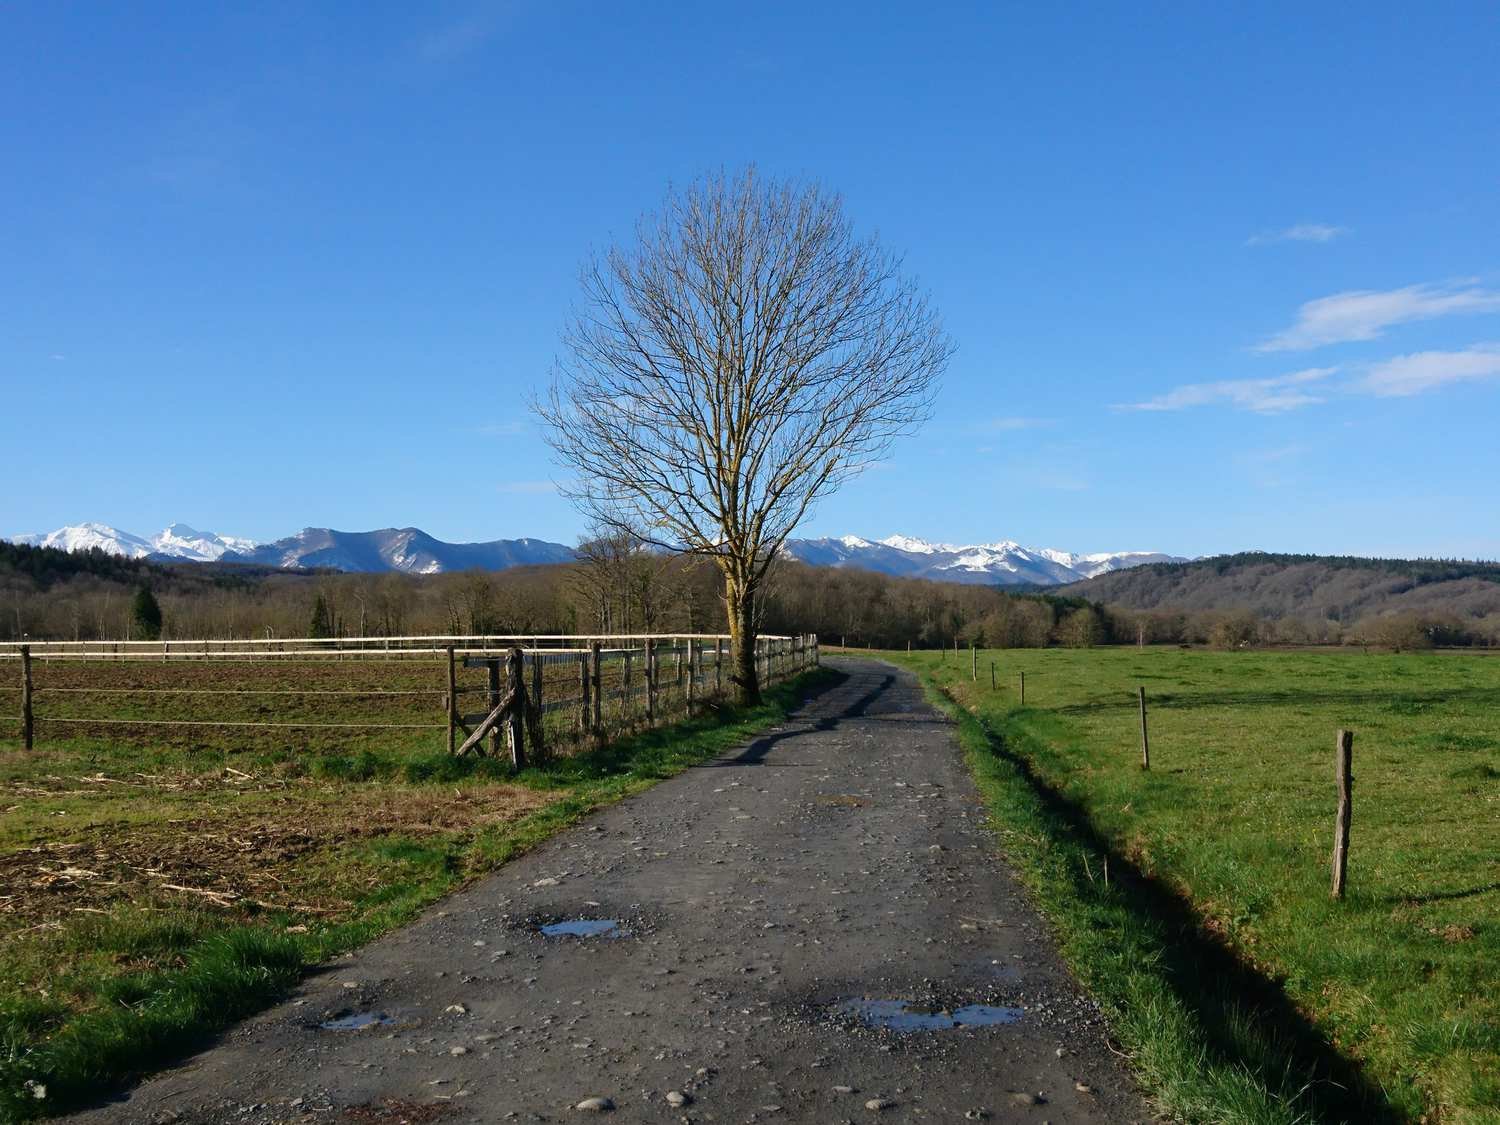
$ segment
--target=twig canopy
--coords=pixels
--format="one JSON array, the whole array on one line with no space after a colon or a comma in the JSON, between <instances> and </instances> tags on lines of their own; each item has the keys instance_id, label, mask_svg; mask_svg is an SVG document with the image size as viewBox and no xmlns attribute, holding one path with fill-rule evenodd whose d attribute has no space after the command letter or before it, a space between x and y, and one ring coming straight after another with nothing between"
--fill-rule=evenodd
<instances>
[{"instance_id":1,"label":"twig canopy","mask_svg":"<svg viewBox=\"0 0 1500 1125\"><path fill-rule=\"evenodd\" d=\"M550 443L571 477L564 488L596 521L636 533L657 546L712 557L725 574L731 633L790 533L824 495L880 458L893 440L925 422L936 385L953 348L926 299L901 273L901 261L870 239L857 239L839 198L815 185L763 181L752 168L732 176L720 173L668 194L661 211L640 220L633 245L615 247L584 265L582 305L569 322L551 388L535 405ZM757 695L752 661L748 692Z\"/></svg>"}]
</instances>

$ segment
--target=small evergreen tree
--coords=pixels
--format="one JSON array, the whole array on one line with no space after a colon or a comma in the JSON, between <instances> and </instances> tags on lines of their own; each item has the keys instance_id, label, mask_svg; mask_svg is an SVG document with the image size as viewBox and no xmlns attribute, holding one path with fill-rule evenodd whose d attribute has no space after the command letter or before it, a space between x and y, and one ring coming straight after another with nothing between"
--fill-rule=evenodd
<instances>
[{"instance_id":1,"label":"small evergreen tree","mask_svg":"<svg viewBox=\"0 0 1500 1125\"><path fill-rule=\"evenodd\" d=\"M320 638L330 638L333 634L333 626L331 613L323 595L320 591L316 596L310 623L308 636L315 639Z\"/></svg>"},{"instance_id":2,"label":"small evergreen tree","mask_svg":"<svg viewBox=\"0 0 1500 1125\"><path fill-rule=\"evenodd\" d=\"M149 588L142 585L138 590L132 604L132 618L135 628L143 639L155 640L161 637L163 621L162 611L158 602Z\"/></svg>"}]
</instances>

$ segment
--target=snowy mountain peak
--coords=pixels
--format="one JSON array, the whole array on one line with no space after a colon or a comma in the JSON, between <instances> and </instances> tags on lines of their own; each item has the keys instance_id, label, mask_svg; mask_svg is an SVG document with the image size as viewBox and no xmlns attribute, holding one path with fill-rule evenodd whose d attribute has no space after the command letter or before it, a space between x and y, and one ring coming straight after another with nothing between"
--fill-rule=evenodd
<instances>
[{"instance_id":1,"label":"snowy mountain peak","mask_svg":"<svg viewBox=\"0 0 1500 1125\"><path fill-rule=\"evenodd\" d=\"M67 526L45 534L14 536L17 543L75 551L95 549L130 558L162 557L196 561L214 561L227 551L251 549L256 545L252 540L236 537L225 537L199 531L183 523L174 523L155 536L145 538L95 521Z\"/></svg>"},{"instance_id":2,"label":"snowy mountain peak","mask_svg":"<svg viewBox=\"0 0 1500 1125\"><path fill-rule=\"evenodd\" d=\"M897 534L877 541L882 545L913 554L931 554L941 552L950 552L956 549L949 545L932 543L921 539Z\"/></svg>"},{"instance_id":3,"label":"snowy mountain peak","mask_svg":"<svg viewBox=\"0 0 1500 1125\"><path fill-rule=\"evenodd\" d=\"M1079 581L1113 570L1153 562L1186 561L1158 552L1114 552L1083 554L1047 548L1026 547L1011 539L972 545L934 543L914 537L896 534L874 541L853 534L831 539L789 541L785 548L791 557L813 565L852 567L896 575L978 584L1019 585L1058 585Z\"/></svg>"}]
</instances>

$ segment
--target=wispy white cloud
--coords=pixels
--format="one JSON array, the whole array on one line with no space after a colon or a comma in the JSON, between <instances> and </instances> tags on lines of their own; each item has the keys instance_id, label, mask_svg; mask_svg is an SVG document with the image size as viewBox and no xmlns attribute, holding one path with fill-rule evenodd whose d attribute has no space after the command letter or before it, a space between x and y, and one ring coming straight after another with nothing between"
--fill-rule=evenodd
<instances>
[{"instance_id":1,"label":"wispy white cloud","mask_svg":"<svg viewBox=\"0 0 1500 1125\"><path fill-rule=\"evenodd\" d=\"M520 495L541 495L555 493L558 485L549 480L524 480L520 481L501 482L497 486L497 491L503 494Z\"/></svg>"},{"instance_id":2,"label":"wispy white cloud","mask_svg":"<svg viewBox=\"0 0 1500 1125\"><path fill-rule=\"evenodd\" d=\"M1294 225L1281 230L1264 232L1251 236L1246 242L1247 246L1261 245L1284 242L1298 242L1327 243L1350 232L1348 228L1325 224L1306 223Z\"/></svg>"},{"instance_id":3,"label":"wispy white cloud","mask_svg":"<svg viewBox=\"0 0 1500 1125\"><path fill-rule=\"evenodd\" d=\"M1486 343L1455 351L1427 351L1398 356L1373 364L1366 375L1356 383L1356 389L1381 397L1395 397L1415 395L1453 383L1494 378L1500 378L1500 344Z\"/></svg>"},{"instance_id":4,"label":"wispy white cloud","mask_svg":"<svg viewBox=\"0 0 1500 1125\"><path fill-rule=\"evenodd\" d=\"M1114 409L1136 411L1173 411L1208 405L1224 405L1259 413L1280 413L1325 401L1324 397L1307 388L1324 380L1339 370L1336 366L1308 369L1270 378L1217 381L1182 385L1164 394L1139 403L1115 405Z\"/></svg>"},{"instance_id":5,"label":"wispy white cloud","mask_svg":"<svg viewBox=\"0 0 1500 1125\"><path fill-rule=\"evenodd\" d=\"M1296 322L1289 328L1258 345L1255 350L1265 352L1304 350L1336 343L1373 340L1393 325L1448 316L1500 311L1500 291L1479 288L1470 281L1448 285L1416 285L1388 291L1349 291L1310 301L1300 307Z\"/></svg>"}]
</instances>

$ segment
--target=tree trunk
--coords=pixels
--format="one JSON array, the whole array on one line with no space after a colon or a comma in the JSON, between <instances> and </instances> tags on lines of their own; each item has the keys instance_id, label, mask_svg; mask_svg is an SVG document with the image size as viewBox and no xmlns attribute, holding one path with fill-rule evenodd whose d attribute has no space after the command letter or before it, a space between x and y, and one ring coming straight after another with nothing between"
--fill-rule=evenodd
<instances>
[{"instance_id":1,"label":"tree trunk","mask_svg":"<svg viewBox=\"0 0 1500 1125\"><path fill-rule=\"evenodd\" d=\"M737 702L743 706L756 706L761 700L755 649L756 633L754 617L754 590L732 576L726 576L725 587L726 608L732 648L731 680L735 688Z\"/></svg>"}]
</instances>

